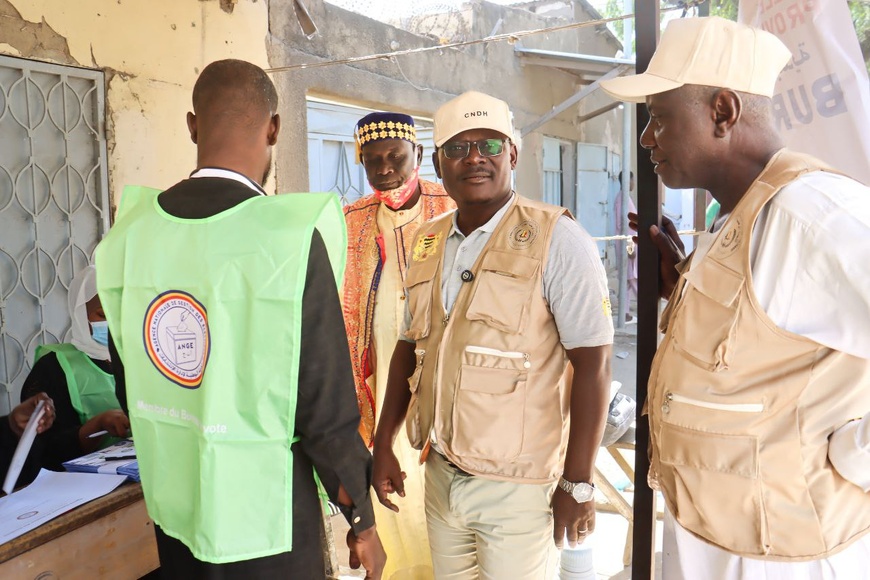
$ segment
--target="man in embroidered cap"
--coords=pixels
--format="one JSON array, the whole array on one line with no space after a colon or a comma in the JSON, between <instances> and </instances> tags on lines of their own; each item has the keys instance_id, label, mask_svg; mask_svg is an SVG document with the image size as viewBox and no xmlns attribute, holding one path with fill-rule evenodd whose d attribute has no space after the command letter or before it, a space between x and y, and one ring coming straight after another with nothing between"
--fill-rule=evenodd
<instances>
[{"instance_id":1,"label":"man in embroidered cap","mask_svg":"<svg viewBox=\"0 0 870 580\"><path fill-rule=\"evenodd\" d=\"M481 93L468 91L445 104L436 112L434 165L458 210L424 224L414 244L405 281L408 296L403 335L394 350L386 399L375 436L373 483L380 502L391 506L390 493L408 496L417 492L403 486L401 469L408 464L393 453L393 444L404 418L408 436L426 464L425 504L435 577L537 580L554 578L559 546L566 536L572 545L594 529L592 473L605 422L611 374L609 364L613 331L605 273L593 240L563 208L532 201L513 192L510 179L518 157L511 114L506 102Z\"/></svg>"},{"instance_id":2,"label":"man in embroidered cap","mask_svg":"<svg viewBox=\"0 0 870 580\"><path fill-rule=\"evenodd\" d=\"M414 120L409 115L386 112L376 112L363 117L355 128L358 158L364 167L373 193L346 207L345 216L348 232L348 258L343 290L343 305L361 417L360 432L366 444L371 447L376 422L384 397L390 360L398 335L404 304L403 282L414 236L422 223L455 207L454 203L440 185L418 178L424 148L417 141ZM406 461L406 486L414 491L402 504L402 516L375 504L379 534L389 556L383 578L422 580L433 578L423 507L423 475L413 450L405 441L396 450Z\"/></svg>"},{"instance_id":3,"label":"man in embroidered cap","mask_svg":"<svg viewBox=\"0 0 870 580\"><path fill-rule=\"evenodd\" d=\"M666 502L663 573L665 579L731 578L850 579L865 575L870 563L870 325L870 276L861 265L870 250L870 189L810 157L784 149L772 121L771 100L779 72L792 55L772 34L718 18L691 18L670 22L646 73L602 82L602 87L617 99L646 103L651 119L640 138L664 184L673 188L705 188L721 205L720 214L687 261L680 261L679 240L653 225L649 232L661 253L662 297L670 300L661 323L666 332L653 364L648 399L652 455L651 480L658 483Z\"/></svg>"}]
</instances>

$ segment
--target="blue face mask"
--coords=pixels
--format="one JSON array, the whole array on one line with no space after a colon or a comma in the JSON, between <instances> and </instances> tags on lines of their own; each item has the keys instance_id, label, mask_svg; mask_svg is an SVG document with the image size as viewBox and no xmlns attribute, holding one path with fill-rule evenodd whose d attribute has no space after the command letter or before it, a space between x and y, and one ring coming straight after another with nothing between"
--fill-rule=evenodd
<instances>
[{"instance_id":1,"label":"blue face mask","mask_svg":"<svg viewBox=\"0 0 870 580\"><path fill-rule=\"evenodd\" d=\"M98 321L96 322L91 322L92 331L91 334L94 341L103 346L108 346L108 325L107 321Z\"/></svg>"}]
</instances>

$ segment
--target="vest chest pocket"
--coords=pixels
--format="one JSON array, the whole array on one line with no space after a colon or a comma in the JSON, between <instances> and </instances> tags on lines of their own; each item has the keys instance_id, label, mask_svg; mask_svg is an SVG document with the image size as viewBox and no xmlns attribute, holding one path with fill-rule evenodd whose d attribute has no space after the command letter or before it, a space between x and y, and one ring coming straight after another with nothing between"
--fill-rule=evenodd
<instances>
[{"instance_id":1,"label":"vest chest pocket","mask_svg":"<svg viewBox=\"0 0 870 580\"><path fill-rule=\"evenodd\" d=\"M428 336L431 328L431 316L435 276L439 263L437 259L431 258L421 263L412 263L407 272L404 283L408 294L408 306L411 317L411 322L407 334L407 338L417 341Z\"/></svg>"},{"instance_id":2,"label":"vest chest pocket","mask_svg":"<svg viewBox=\"0 0 870 580\"><path fill-rule=\"evenodd\" d=\"M735 329L740 301L740 294L744 280L741 275L711 259L705 259L697 266L682 274L686 281L685 292L675 309L668 325L675 347L700 367L713 371L728 370L733 353Z\"/></svg>"},{"instance_id":3,"label":"vest chest pocket","mask_svg":"<svg viewBox=\"0 0 870 580\"><path fill-rule=\"evenodd\" d=\"M466 319L480 321L498 330L512 334L520 334L524 330L529 313L530 304L534 290L540 292L535 283L537 279L535 275L540 265L539 260L509 252L493 250L483 256L477 281L466 314Z\"/></svg>"},{"instance_id":4,"label":"vest chest pocket","mask_svg":"<svg viewBox=\"0 0 870 580\"><path fill-rule=\"evenodd\" d=\"M457 455L496 460L513 460L521 453L524 439L524 424L527 376L531 363L528 353L502 351L494 349L469 345L465 349L453 411L453 430L452 449Z\"/></svg>"}]
</instances>

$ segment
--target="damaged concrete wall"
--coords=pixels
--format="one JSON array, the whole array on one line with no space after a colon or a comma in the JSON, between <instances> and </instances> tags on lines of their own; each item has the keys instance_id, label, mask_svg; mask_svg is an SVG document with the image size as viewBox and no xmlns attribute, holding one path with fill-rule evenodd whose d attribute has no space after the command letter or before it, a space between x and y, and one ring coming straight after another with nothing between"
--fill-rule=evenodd
<instances>
[{"instance_id":1,"label":"damaged concrete wall","mask_svg":"<svg viewBox=\"0 0 870 580\"><path fill-rule=\"evenodd\" d=\"M268 0L147 0L0 0L0 54L102 70L106 73L110 192L115 206L124 183L166 187L183 178L195 167L195 146L190 142L185 123L193 85L200 70L209 62L223 58L241 58L267 68Z\"/></svg>"},{"instance_id":2,"label":"damaged concrete wall","mask_svg":"<svg viewBox=\"0 0 870 580\"><path fill-rule=\"evenodd\" d=\"M282 101L281 110L285 134L305 135L307 131L305 96L311 95L374 108L388 108L430 117L442 103L467 90L480 90L506 100L514 112L518 128L546 113L578 90L576 77L563 72L536 66L522 67L510 43L502 42L397 57L395 61L385 60L274 73ZM270 60L274 66L308 63L431 46L434 41L338 8L322 0L306 0L306 5L320 32L309 40L302 34L290 2L272 2L270 14ZM543 134L569 139L602 143L616 149L621 136L619 119L614 112L580 126L573 124L579 112L575 108L528 136L517 172L517 188L528 196L539 197L542 184L542 163L540 145ZM487 37L498 24L498 33L541 28L566 22L536 15L525 11L484 2L471 4L474 11L469 39ZM620 47L610 36L587 27L583 30L526 37L522 42L526 47L613 56ZM278 162L279 190L306 190L308 185L307 143L303 138L290 143L285 139ZM596 100L588 110L601 105Z\"/></svg>"},{"instance_id":3,"label":"damaged concrete wall","mask_svg":"<svg viewBox=\"0 0 870 580\"><path fill-rule=\"evenodd\" d=\"M433 45L431 40L340 9L321 0L305 0L320 33L310 40L302 34L291 2L263 0L0 0L0 53L28 58L102 70L106 73L110 192L115 205L123 185L132 182L164 188L186 175L195 164L195 147L189 142L184 117L190 106L191 89L200 70L210 61L228 57L241 58L266 67L336 59ZM357 64L273 74L280 96L283 127L276 154L277 191L303 191L308 189L306 95L319 96L375 108L396 108L428 117L446 100L468 89L484 90L509 102L521 128L578 90L575 76L537 66L522 66L509 43L502 42ZM619 118L615 112L579 126L573 124L578 114L576 107L527 137L517 174L518 189L537 198L542 184L541 138L544 134L567 139L603 143L615 149L621 135ZM534 29L560 22L524 11L485 3L474 3L470 38L487 37L497 25L500 32ZM522 40L526 47L612 56L619 47L611 38L591 28L573 32L535 36ZM600 95L581 107L579 114L600 106ZM276 191L274 182L266 190Z\"/></svg>"}]
</instances>

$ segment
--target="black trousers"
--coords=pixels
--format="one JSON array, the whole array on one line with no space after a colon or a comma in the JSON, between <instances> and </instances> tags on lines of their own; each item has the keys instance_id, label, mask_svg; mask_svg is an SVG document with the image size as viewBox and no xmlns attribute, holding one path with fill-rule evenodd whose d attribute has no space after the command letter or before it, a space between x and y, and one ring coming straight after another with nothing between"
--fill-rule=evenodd
<instances>
[{"instance_id":1,"label":"black trousers","mask_svg":"<svg viewBox=\"0 0 870 580\"><path fill-rule=\"evenodd\" d=\"M196 559L186 545L180 541L167 535L156 525L155 530L160 566L160 579L169 580L248 580L277 578L295 580L320 580L325 578L324 542L325 536L322 516L311 464L303 454L294 450L293 525L293 551L266 557L223 564L213 564Z\"/></svg>"}]
</instances>

